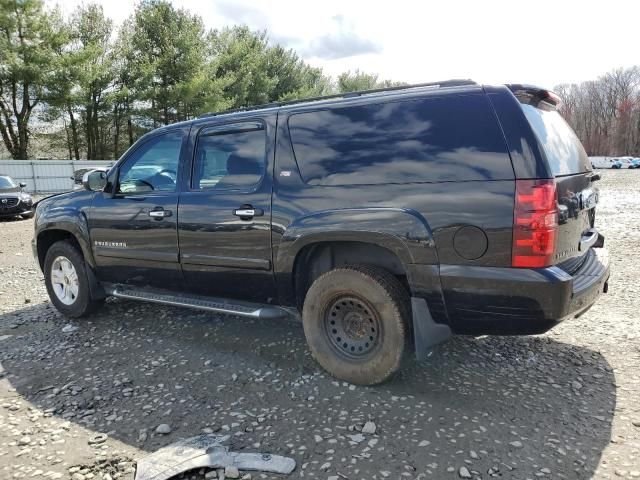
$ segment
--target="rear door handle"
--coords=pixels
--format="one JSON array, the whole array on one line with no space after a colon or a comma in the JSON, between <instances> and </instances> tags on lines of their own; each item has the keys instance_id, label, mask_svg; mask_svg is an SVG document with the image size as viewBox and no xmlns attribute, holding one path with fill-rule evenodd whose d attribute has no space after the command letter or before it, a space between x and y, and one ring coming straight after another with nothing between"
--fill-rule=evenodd
<instances>
[{"instance_id":1,"label":"rear door handle","mask_svg":"<svg viewBox=\"0 0 640 480\"><path fill-rule=\"evenodd\" d=\"M239 217L244 220L245 219L250 219L257 216L263 216L265 212L261 209L254 208L250 205L242 205L240 209L235 209L233 212L234 215Z\"/></svg>"},{"instance_id":2,"label":"rear door handle","mask_svg":"<svg viewBox=\"0 0 640 480\"><path fill-rule=\"evenodd\" d=\"M148 215L153 218L159 220L166 217L170 217L172 214L172 212L161 207L157 207L152 210L149 211Z\"/></svg>"}]
</instances>

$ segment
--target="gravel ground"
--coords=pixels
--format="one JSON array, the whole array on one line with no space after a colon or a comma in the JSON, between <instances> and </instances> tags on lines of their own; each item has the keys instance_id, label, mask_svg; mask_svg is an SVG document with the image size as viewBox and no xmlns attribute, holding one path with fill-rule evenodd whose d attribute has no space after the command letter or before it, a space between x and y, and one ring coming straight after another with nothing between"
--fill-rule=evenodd
<instances>
[{"instance_id":1,"label":"gravel ground","mask_svg":"<svg viewBox=\"0 0 640 480\"><path fill-rule=\"evenodd\" d=\"M640 478L640 275L640 171L604 171L597 222L613 257L610 290L584 317L564 323L545 335L526 337L458 337L438 347L424 364L407 358L401 373L380 387L358 387L334 380L320 370L307 353L301 325L291 322L257 321L111 299L102 311L87 320L68 322L49 305L41 275L31 256L32 221L0 221L0 479L29 478L88 480L133 479L133 460L179 439L210 431L228 435L232 450L276 453L293 457L299 464L289 478L345 479L494 478ZM283 478L254 472L252 478ZM188 478L203 476L201 471L189 473Z\"/></svg>"}]
</instances>

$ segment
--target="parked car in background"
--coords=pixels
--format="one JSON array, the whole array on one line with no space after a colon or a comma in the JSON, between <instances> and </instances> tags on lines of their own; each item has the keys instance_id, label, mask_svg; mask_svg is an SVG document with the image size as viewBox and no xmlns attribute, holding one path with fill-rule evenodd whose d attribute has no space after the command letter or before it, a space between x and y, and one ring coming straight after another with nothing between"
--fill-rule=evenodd
<instances>
[{"instance_id":1,"label":"parked car in background","mask_svg":"<svg viewBox=\"0 0 640 480\"><path fill-rule=\"evenodd\" d=\"M599 181L578 138L556 110L560 99L550 91L526 85L488 86L469 81L447 81L282 103L205 116L154 130L137 141L109 172L90 172L83 177L86 190L57 195L39 202L36 213L33 249L53 305L67 317L81 317L97 309L107 296L235 314L263 320L300 314L311 354L330 374L354 384L379 384L396 371L411 340L418 358L425 359L430 348L453 334L538 334L585 312L608 287L609 265L603 237L595 227Z\"/></svg>"},{"instance_id":2,"label":"parked car in background","mask_svg":"<svg viewBox=\"0 0 640 480\"><path fill-rule=\"evenodd\" d=\"M632 158L630 161L630 163L629 168L634 169L640 168L640 158Z\"/></svg>"},{"instance_id":3,"label":"parked car in background","mask_svg":"<svg viewBox=\"0 0 640 480\"><path fill-rule=\"evenodd\" d=\"M623 163L620 159L615 157L599 156L592 156L594 157L589 157L592 167L596 169L619 169L623 167Z\"/></svg>"},{"instance_id":4,"label":"parked car in background","mask_svg":"<svg viewBox=\"0 0 640 480\"><path fill-rule=\"evenodd\" d=\"M34 216L33 204L33 200L30 194L23 191L27 184L16 182L11 176L0 174L0 217L13 217L20 216L24 218L30 218Z\"/></svg>"}]
</instances>

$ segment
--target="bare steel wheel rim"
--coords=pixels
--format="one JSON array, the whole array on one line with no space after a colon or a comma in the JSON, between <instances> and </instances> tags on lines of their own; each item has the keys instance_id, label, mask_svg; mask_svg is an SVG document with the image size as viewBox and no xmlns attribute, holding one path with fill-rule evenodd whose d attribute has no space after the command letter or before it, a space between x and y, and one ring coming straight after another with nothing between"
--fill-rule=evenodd
<instances>
[{"instance_id":1,"label":"bare steel wheel rim","mask_svg":"<svg viewBox=\"0 0 640 480\"><path fill-rule=\"evenodd\" d=\"M79 291L79 281L77 272L71 261L67 258L63 256L57 256L52 263L50 274L51 283L53 291L59 301L66 305L72 305L77 299Z\"/></svg>"},{"instance_id":2,"label":"bare steel wheel rim","mask_svg":"<svg viewBox=\"0 0 640 480\"><path fill-rule=\"evenodd\" d=\"M363 300L354 296L347 295L334 298L326 308L324 318L325 332L333 349L342 356L354 359L359 359L367 357L378 347L381 336L380 327L381 323L376 310Z\"/></svg>"}]
</instances>

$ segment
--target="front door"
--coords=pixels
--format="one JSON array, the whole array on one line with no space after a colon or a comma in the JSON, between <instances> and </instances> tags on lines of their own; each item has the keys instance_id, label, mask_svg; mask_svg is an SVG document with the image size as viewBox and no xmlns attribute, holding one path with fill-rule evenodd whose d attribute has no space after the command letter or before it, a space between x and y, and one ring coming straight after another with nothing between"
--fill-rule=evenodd
<instances>
[{"instance_id":1,"label":"front door","mask_svg":"<svg viewBox=\"0 0 640 480\"><path fill-rule=\"evenodd\" d=\"M181 288L183 284L178 258L177 225L178 179L182 147L188 133L182 130L171 130L153 136L136 147L118 167L117 176L111 186L113 193L97 193L88 216L91 242L99 279L106 282L120 283L171 289Z\"/></svg>"},{"instance_id":2,"label":"front door","mask_svg":"<svg viewBox=\"0 0 640 480\"><path fill-rule=\"evenodd\" d=\"M271 166L272 156L271 126L264 118L236 123L205 125L192 133L193 155L191 179L187 189L181 193L178 210L178 226L181 264L188 288L194 292L217 297L257 301L267 303L275 298L275 283L273 277L271 251Z\"/></svg>"}]
</instances>

